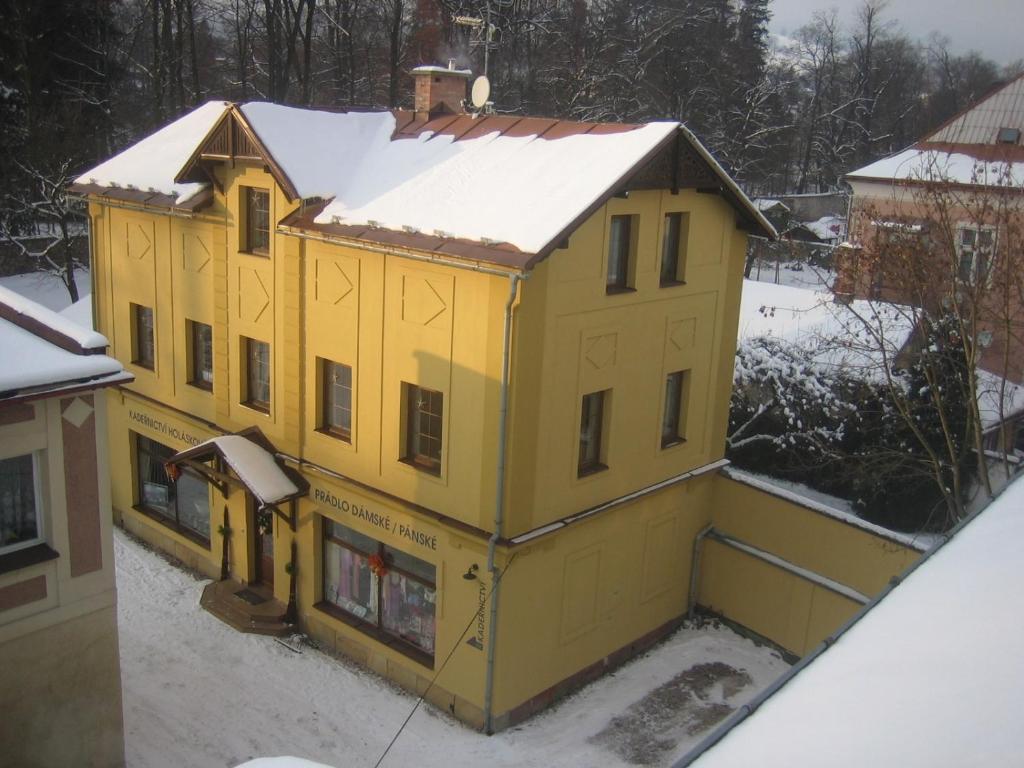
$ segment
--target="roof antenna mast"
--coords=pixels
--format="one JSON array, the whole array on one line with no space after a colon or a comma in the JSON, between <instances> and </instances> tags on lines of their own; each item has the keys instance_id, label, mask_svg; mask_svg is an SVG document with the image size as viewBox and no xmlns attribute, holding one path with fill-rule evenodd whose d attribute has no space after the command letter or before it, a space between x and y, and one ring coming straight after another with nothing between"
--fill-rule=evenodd
<instances>
[{"instance_id":1,"label":"roof antenna mast","mask_svg":"<svg viewBox=\"0 0 1024 768\"><path fill-rule=\"evenodd\" d=\"M489 65L489 52L497 47L495 40L496 29L491 22L491 13L490 0L485 0L485 18L453 15L453 23L458 26L465 26L470 28L470 49L483 47L484 53L483 74L474 81L471 100L473 105L477 110L476 114L489 114L493 112L493 102L488 100L490 95L490 85L488 77Z\"/></svg>"}]
</instances>

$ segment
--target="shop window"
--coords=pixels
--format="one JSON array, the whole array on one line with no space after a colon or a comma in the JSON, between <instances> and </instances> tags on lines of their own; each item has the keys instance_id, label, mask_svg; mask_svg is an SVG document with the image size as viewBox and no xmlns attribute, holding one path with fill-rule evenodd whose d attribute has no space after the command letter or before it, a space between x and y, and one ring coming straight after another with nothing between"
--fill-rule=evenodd
<instances>
[{"instance_id":1,"label":"shop window","mask_svg":"<svg viewBox=\"0 0 1024 768\"><path fill-rule=\"evenodd\" d=\"M410 384L404 383L406 406L406 427L404 461L418 468L435 475L441 475L441 461L443 422L443 393Z\"/></svg>"},{"instance_id":2,"label":"shop window","mask_svg":"<svg viewBox=\"0 0 1024 768\"><path fill-rule=\"evenodd\" d=\"M352 370L350 366L323 359L319 360L322 379L322 411L320 427L322 431L347 442L351 442L352 436Z\"/></svg>"},{"instance_id":3,"label":"shop window","mask_svg":"<svg viewBox=\"0 0 1024 768\"><path fill-rule=\"evenodd\" d=\"M34 454L26 454L0 460L0 556L41 543L43 534L40 505L40 495L36 469L36 460Z\"/></svg>"},{"instance_id":4,"label":"shop window","mask_svg":"<svg viewBox=\"0 0 1024 768\"><path fill-rule=\"evenodd\" d=\"M585 395L582 400L578 463L578 476L584 476L608 468L603 462L602 442L604 429L604 415L607 390Z\"/></svg>"},{"instance_id":5,"label":"shop window","mask_svg":"<svg viewBox=\"0 0 1024 768\"><path fill-rule=\"evenodd\" d=\"M685 263L689 224L689 214L677 212L665 214L660 273L660 285L664 287L682 284L685 280Z\"/></svg>"},{"instance_id":6,"label":"shop window","mask_svg":"<svg viewBox=\"0 0 1024 768\"><path fill-rule=\"evenodd\" d=\"M250 187L242 187L245 210L245 221L244 240L242 250L249 253L264 256L269 255L270 233L270 196L268 190Z\"/></svg>"},{"instance_id":7,"label":"shop window","mask_svg":"<svg viewBox=\"0 0 1024 768\"><path fill-rule=\"evenodd\" d=\"M210 542L210 517L209 486L203 479L186 467L182 467L177 480L173 482L165 470L165 463L176 453L173 449L138 434L132 433L135 444L137 481L137 507L174 530L209 546Z\"/></svg>"},{"instance_id":8,"label":"shop window","mask_svg":"<svg viewBox=\"0 0 1024 768\"><path fill-rule=\"evenodd\" d=\"M250 407L269 414L271 393L270 380L270 347L268 343L249 338L243 336L243 354L244 378L246 385L244 404Z\"/></svg>"},{"instance_id":9,"label":"shop window","mask_svg":"<svg viewBox=\"0 0 1024 768\"><path fill-rule=\"evenodd\" d=\"M434 654L436 585L435 566L326 518L323 522L323 605L358 620L357 626L387 641L395 640L402 646L432 658Z\"/></svg>"},{"instance_id":10,"label":"shop window","mask_svg":"<svg viewBox=\"0 0 1024 768\"><path fill-rule=\"evenodd\" d=\"M666 380L661 436L661 446L665 448L685 441L685 428L686 408L688 397L689 371L677 371L667 375Z\"/></svg>"},{"instance_id":11,"label":"shop window","mask_svg":"<svg viewBox=\"0 0 1024 768\"><path fill-rule=\"evenodd\" d=\"M630 290L630 270L633 257L633 242L634 216L628 215L615 215L610 217L607 269L606 292L612 293Z\"/></svg>"},{"instance_id":12,"label":"shop window","mask_svg":"<svg viewBox=\"0 0 1024 768\"><path fill-rule=\"evenodd\" d=\"M206 390L212 390L213 382L213 352L212 329L210 325L195 321L187 321L187 325L189 361L188 384Z\"/></svg>"},{"instance_id":13,"label":"shop window","mask_svg":"<svg viewBox=\"0 0 1024 768\"><path fill-rule=\"evenodd\" d=\"M152 308L131 303L132 327L132 363L139 366L153 370L155 365L154 317Z\"/></svg>"},{"instance_id":14,"label":"shop window","mask_svg":"<svg viewBox=\"0 0 1024 768\"><path fill-rule=\"evenodd\" d=\"M962 282L974 285L983 285L991 282L991 262L994 251L995 239L995 228L991 226L983 226L961 225L958 229L957 249L958 255L958 277Z\"/></svg>"}]
</instances>

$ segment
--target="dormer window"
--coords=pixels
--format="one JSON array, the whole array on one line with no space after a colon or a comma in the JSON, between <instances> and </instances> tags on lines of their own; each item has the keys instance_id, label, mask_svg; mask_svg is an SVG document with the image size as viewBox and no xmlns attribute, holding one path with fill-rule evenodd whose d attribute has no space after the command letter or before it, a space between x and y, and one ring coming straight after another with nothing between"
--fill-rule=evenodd
<instances>
[{"instance_id":1,"label":"dormer window","mask_svg":"<svg viewBox=\"0 0 1024 768\"><path fill-rule=\"evenodd\" d=\"M998 132L997 137L997 143L1002 144L1010 144L1014 145L1019 144L1021 135L1020 128L1001 127Z\"/></svg>"},{"instance_id":2,"label":"dormer window","mask_svg":"<svg viewBox=\"0 0 1024 768\"><path fill-rule=\"evenodd\" d=\"M270 196L268 190L251 187L242 187L245 211L244 236L241 250L253 254L269 256L270 230Z\"/></svg>"}]
</instances>

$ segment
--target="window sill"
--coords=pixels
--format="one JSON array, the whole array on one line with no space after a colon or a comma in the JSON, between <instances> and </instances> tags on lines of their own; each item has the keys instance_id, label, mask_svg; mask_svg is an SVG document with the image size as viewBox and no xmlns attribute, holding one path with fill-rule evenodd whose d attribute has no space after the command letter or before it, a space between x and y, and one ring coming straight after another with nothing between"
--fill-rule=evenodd
<instances>
[{"instance_id":1,"label":"window sill","mask_svg":"<svg viewBox=\"0 0 1024 768\"><path fill-rule=\"evenodd\" d=\"M428 669L434 669L434 657L399 638L385 632L374 625L349 613L327 601L320 601L313 606L323 613L357 630L363 634L420 664Z\"/></svg>"},{"instance_id":2,"label":"window sill","mask_svg":"<svg viewBox=\"0 0 1024 768\"><path fill-rule=\"evenodd\" d=\"M659 288L669 288L685 286L687 284L685 280L672 280L668 281L663 281L659 283Z\"/></svg>"},{"instance_id":3,"label":"window sill","mask_svg":"<svg viewBox=\"0 0 1024 768\"><path fill-rule=\"evenodd\" d=\"M58 558L60 554L44 543L41 543L6 554L0 555L0 575Z\"/></svg>"},{"instance_id":4,"label":"window sill","mask_svg":"<svg viewBox=\"0 0 1024 768\"><path fill-rule=\"evenodd\" d=\"M606 295L616 295L636 293L636 289L628 286L606 286Z\"/></svg>"},{"instance_id":5,"label":"window sill","mask_svg":"<svg viewBox=\"0 0 1024 768\"><path fill-rule=\"evenodd\" d=\"M132 508L137 512L158 523L163 527L198 545L202 546L209 551L211 547L211 543L209 538L205 538L200 534L190 529L180 525L174 521L158 512L141 505L136 504Z\"/></svg>"},{"instance_id":6,"label":"window sill","mask_svg":"<svg viewBox=\"0 0 1024 768\"><path fill-rule=\"evenodd\" d=\"M429 465L418 461L413 458L405 457L398 460L404 464L413 468L425 474L435 477L440 478L441 474L440 464L434 465Z\"/></svg>"},{"instance_id":7,"label":"window sill","mask_svg":"<svg viewBox=\"0 0 1024 768\"><path fill-rule=\"evenodd\" d=\"M151 372L155 372L155 364L142 361L138 360L132 360L131 365Z\"/></svg>"},{"instance_id":8,"label":"window sill","mask_svg":"<svg viewBox=\"0 0 1024 768\"><path fill-rule=\"evenodd\" d=\"M337 441L342 442L348 445L352 445L351 432L347 433L330 429L325 427L318 427L315 431L320 434Z\"/></svg>"},{"instance_id":9,"label":"window sill","mask_svg":"<svg viewBox=\"0 0 1024 768\"><path fill-rule=\"evenodd\" d=\"M212 393L213 389L212 383L208 384L203 382L195 381L188 381L187 384L191 387L208 393Z\"/></svg>"},{"instance_id":10,"label":"window sill","mask_svg":"<svg viewBox=\"0 0 1024 768\"><path fill-rule=\"evenodd\" d=\"M600 463L588 466L578 468L577 478L581 479L592 476L609 469L607 465Z\"/></svg>"},{"instance_id":11,"label":"window sill","mask_svg":"<svg viewBox=\"0 0 1024 768\"><path fill-rule=\"evenodd\" d=\"M664 450L678 446L686 444L686 439L682 437L677 437L669 441L662 441L661 448Z\"/></svg>"},{"instance_id":12,"label":"window sill","mask_svg":"<svg viewBox=\"0 0 1024 768\"><path fill-rule=\"evenodd\" d=\"M253 250L239 249L238 253L242 255L246 255L260 258L264 258L269 259L270 255L269 251L259 251Z\"/></svg>"},{"instance_id":13,"label":"window sill","mask_svg":"<svg viewBox=\"0 0 1024 768\"><path fill-rule=\"evenodd\" d=\"M269 408L269 404L264 405L262 404L249 401L242 401L240 405L265 415L269 415L270 411Z\"/></svg>"}]
</instances>

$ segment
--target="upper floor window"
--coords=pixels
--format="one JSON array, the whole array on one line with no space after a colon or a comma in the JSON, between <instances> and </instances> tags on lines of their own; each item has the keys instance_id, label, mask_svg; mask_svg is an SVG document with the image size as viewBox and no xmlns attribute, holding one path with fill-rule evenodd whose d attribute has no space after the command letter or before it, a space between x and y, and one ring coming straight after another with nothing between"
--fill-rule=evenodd
<instances>
[{"instance_id":1,"label":"upper floor window","mask_svg":"<svg viewBox=\"0 0 1024 768\"><path fill-rule=\"evenodd\" d=\"M135 444L135 461L137 489L137 505L175 530L208 545L210 534L210 518L209 487L204 480L187 468L182 468L176 480L172 480L167 474L166 463L174 454L174 449L132 432Z\"/></svg>"},{"instance_id":2,"label":"upper floor window","mask_svg":"<svg viewBox=\"0 0 1024 768\"><path fill-rule=\"evenodd\" d=\"M351 442L352 432L352 370L350 366L323 359L320 362L323 385L322 396L322 415L320 427L324 431L347 442Z\"/></svg>"},{"instance_id":3,"label":"upper floor window","mask_svg":"<svg viewBox=\"0 0 1024 768\"><path fill-rule=\"evenodd\" d=\"M964 282L977 285L987 284L991 279L990 271L995 242L995 228L991 226L961 225L958 229L957 247L958 257L958 278Z\"/></svg>"},{"instance_id":4,"label":"upper floor window","mask_svg":"<svg viewBox=\"0 0 1024 768\"><path fill-rule=\"evenodd\" d=\"M132 322L132 362L136 365L154 370L155 364L154 319L153 308L135 304L131 304Z\"/></svg>"},{"instance_id":5,"label":"upper floor window","mask_svg":"<svg viewBox=\"0 0 1024 768\"><path fill-rule=\"evenodd\" d=\"M584 395L582 401L578 461L578 476L583 476L607 468L602 461L605 401L607 390Z\"/></svg>"},{"instance_id":6,"label":"upper floor window","mask_svg":"<svg viewBox=\"0 0 1024 768\"><path fill-rule=\"evenodd\" d=\"M42 525L39 504L40 499L36 479L36 461L33 454L26 454L0 460L0 554L5 554L42 542Z\"/></svg>"},{"instance_id":7,"label":"upper floor window","mask_svg":"<svg viewBox=\"0 0 1024 768\"><path fill-rule=\"evenodd\" d=\"M187 326L189 350L189 360L188 383L196 387L211 391L213 383L213 353L212 330L210 325L195 321L187 321Z\"/></svg>"},{"instance_id":8,"label":"upper floor window","mask_svg":"<svg viewBox=\"0 0 1024 768\"><path fill-rule=\"evenodd\" d=\"M663 448L671 446L685 441L685 425L688 377L688 371L677 371L667 375L666 380L664 405L661 435L661 444Z\"/></svg>"},{"instance_id":9,"label":"upper floor window","mask_svg":"<svg viewBox=\"0 0 1024 768\"><path fill-rule=\"evenodd\" d=\"M660 284L664 287L684 283L685 253L688 236L689 214L678 212L665 214L660 273Z\"/></svg>"},{"instance_id":10,"label":"upper floor window","mask_svg":"<svg viewBox=\"0 0 1024 768\"><path fill-rule=\"evenodd\" d=\"M406 439L404 461L435 475L441 475L441 460L443 429L443 393L410 384L404 384L406 403Z\"/></svg>"},{"instance_id":11,"label":"upper floor window","mask_svg":"<svg viewBox=\"0 0 1024 768\"><path fill-rule=\"evenodd\" d=\"M243 337L243 348L246 389L244 403L249 406L265 413L269 412L271 392L270 377L270 347L268 343L249 338Z\"/></svg>"},{"instance_id":12,"label":"upper floor window","mask_svg":"<svg viewBox=\"0 0 1024 768\"><path fill-rule=\"evenodd\" d=\"M633 256L633 215L614 215L610 219L606 289L609 294L630 289L630 269Z\"/></svg>"},{"instance_id":13,"label":"upper floor window","mask_svg":"<svg viewBox=\"0 0 1024 768\"><path fill-rule=\"evenodd\" d=\"M242 187L245 206L245 226L243 250L250 253L261 255L269 255L270 233L270 195L268 190L251 187Z\"/></svg>"}]
</instances>

